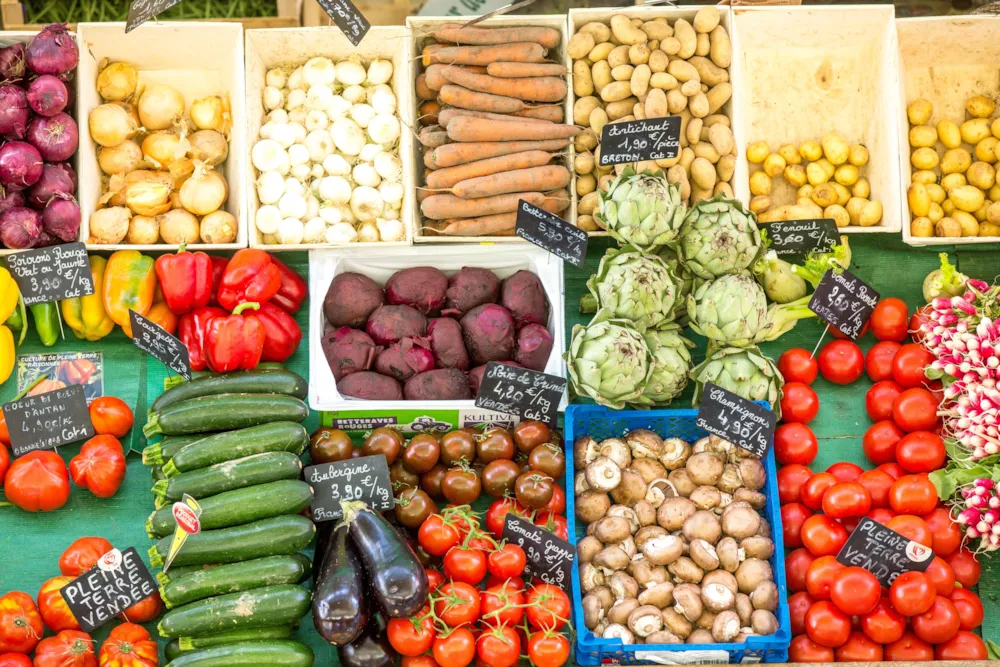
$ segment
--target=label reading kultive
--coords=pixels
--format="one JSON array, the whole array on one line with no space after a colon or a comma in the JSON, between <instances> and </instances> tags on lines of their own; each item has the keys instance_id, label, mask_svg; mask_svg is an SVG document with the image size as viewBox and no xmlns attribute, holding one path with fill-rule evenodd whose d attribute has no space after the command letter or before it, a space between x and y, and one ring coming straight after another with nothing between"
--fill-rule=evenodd
<instances>
[{"instance_id":1,"label":"label reading kultive","mask_svg":"<svg viewBox=\"0 0 1000 667\"><path fill-rule=\"evenodd\" d=\"M832 218L823 219L807 219L771 222L761 227L766 231L771 242L768 249L775 252L778 257L794 255L803 256L813 252L823 253L831 251L839 242L839 235L836 223Z\"/></svg>"},{"instance_id":2,"label":"label reading kultive","mask_svg":"<svg viewBox=\"0 0 1000 667\"><path fill-rule=\"evenodd\" d=\"M135 345L160 361L169 368L188 380L192 379L189 352L186 345L177 338L158 325L141 315L136 310L130 310L131 325L133 335L132 339Z\"/></svg>"},{"instance_id":3,"label":"label reading kultive","mask_svg":"<svg viewBox=\"0 0 1000 667\"><path fill-rule=\"evenodd\" d=\"M325 11L356 48L371 28L370 23L350 0L317 0Z\"/></svg>"},{"instance_id":4,"label":"label reading kultive","mask_svg":"<svg viewBox=\"0 0 1000 667\"><path fill-rule=\"evenodd\" d=\"M650 119L605 124L601 134L600 166L639 162L647 160L675 159L680 153L680 142L681 116L669 116L664 118Z\"/></svg>"},{"instance_id":5,"label":"label reading kultive","mask_svg":"<svg viewBox=\"0 0 1000 667\"><path fill-rule=\"evenodd\" d=\"M837 555L836 560L843 565L860 567L873 573L884 588L888 588L899 575L909 571L926 571L934 557L932 549L908 538L865 516L859 523Z\"/></svg>"},{"instance_id":6,"label":"label reading kultive","mask_svg":"<svg viewBox=\"0 0 1000 667\"><path fill-rule=\"evenodd\" d=\"M89 414L83 385L73 385L7 403L2 407L12 445L13 455L17 457L32 451L50 449L93 437L94 431Z\"/></svg>"},{"instance_id":7,"label":"label reading kultive","mask_svg":"<svg viewBox=\"0 0 1000 667\"><path fill-rule=\"evenodd\" d=\"M476 407L518 416L526 420L536 420L551 424L555 423L558 415L558 408L567 384L566 379L544 373L491 361L487 366L476 397Z\"/></svg>"},{"instance_id":8,"label":"label reading kultive","mask_svg":"<svg viewBox=\"0 0 1000 667\"><path fill-rule=\"evenodd\" d=\"M517 208L515 234L529 241L577 267L583 267L586 258L588 242L588 234L584 231L553 214L523 200L519 200Z\"/></svg>"},{"instance_id":9,"label":"label reading kultive","mask_svg":"<svg viewBox=\"0 0 1000 667\"><path fill-rule=\"evenodd\" d=\"M88 257L84 243L78 242L19 252L7 256L7 263L19 289L26 306L90 295L95 291Z\"/></svg>"},{"instance_id":10,"label":"label reading kultive","mask_svg":"<svg viewBox=\"0 0 1000 667\"><path fill-rule=\"evenodd\" d=\"M131 0L127 16L125 32L127 33L177 4L182 0Z\"/></svg>"},{"instance_id":11,"label":"label reading kultive","mask_svg":"<svg viewBox=\"0 0 1000 667\"><path fill-rule=\"evenodd\" d=\"M90 632L106 624L126 609L145 599L157 591L157 584L134 548L130 547L122 553L116 549L103 556L95 566L64 586L59 592L84 632Z\"/></svg>"},{"instance_id":12,"label":"label reading kultive","mask_svg":"<svg viewBox=\"0 0 1000 667\"><path fill-rule=\"evenodd\" d=\"M314 489L314 499L311 505L314 522L319 522L340 519L343 515L341 501L363 502L372 510L388 510L395 506L387 461L383 454L305 467L302 478Z\"/></svg>"},{"instance_id":13,"label":"label reading kultive","mask_svg":"<svg viewBox=\"0 0 1000 667\"><path fill-rule=\"evenodd\" d=\"M549 584L556 585L569 592L575 551L574 547L551 532L513 513L508 513L502 531L502 538L509 543L517 544L524 550L526 557L526 569L528 573Z\"/></svg>"},{"instance_id":14,"label":"label reading kultive","mask_svg":"<svg viewBox=\"0 0 1000 667\"><path fill-rule=\"evenodd\" d=\"M830 325L853 340L857 340L862 333L880 297L879 292L846 269L838 272L827 270L817 286L807 307Z\"/></svg>"},{"instance_id":15,"label":"label reading kultive","mask_svg":"<svg viewBox=\"0 0 1000 667\"><path fill-rule=\"evenodd\" d=\"M777 420L776 414L763 406L743 398L712 383L706 383L695 424L706 431L723 438L762 458L764 457L772 440Z\"/></svg>"}]
</instances>

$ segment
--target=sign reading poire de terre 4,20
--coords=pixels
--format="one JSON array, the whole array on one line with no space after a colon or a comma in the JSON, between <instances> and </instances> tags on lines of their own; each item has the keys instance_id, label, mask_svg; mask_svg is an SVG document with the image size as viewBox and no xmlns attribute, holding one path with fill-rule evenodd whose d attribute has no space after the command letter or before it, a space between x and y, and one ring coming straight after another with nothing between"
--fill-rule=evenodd
<instances>
[{"instance_id":1,"label":"sign reading poire de terre 4,20","mask_svg":"<svg viewBox=\"0 0 1000 667\"><path fill-rule=\"evenodd\" d=\"M552 424L557 420L558 408L567 384L566 379L532 370L511 366L496 362L489 362L478 391L475 403L476 407L517 416L527 420L536 420Z\"/></svg>"},{"instance_id":2,"label":"sign reading poire de terre 4,20","mask_svg":"<svg viewBox=\"0 0 1000 667\"><path fill-rule=\"evenodd\" d=\"M84 632L91 632L112 620L124 610L145 599L157 591L157 585L133 546L121 553L116 549L103 556L98 564L59 590L60 594Z\"/></svg>"},{"instance_id":3,"label":"sign reading poire de terre 4,20","mask_svg":"<svg viewBox=\"0 0 1000 667\"><path fill-rule=\"evenodd\" d=\"M314 499L311 505L314 522L337 520L343 516L341 501L362 501L374 510L388 510L395 506L387 462L385 456L380 454L306 467L304 471L304 479L314 489Z\"/></svg>"},{"instance_id":4,"label":"sign reading poire de terre 4,20","mask_svg":"<svg viewBox=\"0 0 1000 667\"><path fill-rule=\"evenodd\" d=\"M862 280L845 269L838 272L827 270L816 287L808 306L816 315L853 340L857 340L863 331L880 297L879 293Z\"/></svg>"},{"instance_id":5,"label":"sign reading poire de terre 4,20","mask_svg":"<svg viewBox=\"0 0 1000 667\"><path fill-rule=\"evenodd\" d=\"M49 449L93 437L94 433L82 384L70 386L7 403L2 407L11 441L13 453L15 457L37 450Z\"/></svg>"},{"instance_id":6,"label":"sign reading poire de terre 4,20","mask_svg":"<svg viewBox=\"0 0 1000 667\"><path fill-rule=\"evenodd\" d=\"M918 543L886 527L870 518L865 517L861 520L838 554L836 560L843 565L860 567L869 571L876 576L882 586L888 588L899 575L909 571L926 572L935 555L930 547Z\"/></svg>"},{"instance_id":7,"label":"sign reading poire de terre 4,20","mask_svg":"<svg viewBox=\"0 0 1000 667\"><path fill-rule=\"evenodd\" d=\"M638 162L646 160L674 159L679 155L681 120L680 116L671 116L663 118L640 120L605 124L601 134L600 153L600 166Z\"/></svg>"},{"instance_id":8,"label":"sign reading poire de terre 4,20","mask_svg":"<svg viewBox=\"0 0 1000 667\"><path fill-rule=\"evenodd\" d=\"M26 306L84 296L93 294L95 290L87 252L84 243L78 242L19 252L8 256L7 263L20 291Z\"/></svg>"}]
</instances>

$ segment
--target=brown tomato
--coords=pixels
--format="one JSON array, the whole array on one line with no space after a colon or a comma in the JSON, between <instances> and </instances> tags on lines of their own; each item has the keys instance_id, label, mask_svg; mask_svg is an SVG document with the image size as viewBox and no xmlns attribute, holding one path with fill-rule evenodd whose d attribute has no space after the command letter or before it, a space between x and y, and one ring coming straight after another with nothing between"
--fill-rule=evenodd
<instances>
[{"instance_id":1,"label":"brown tomato","mask_svg":"<svg viewBox=\"0 0 1000 667\"><path fill-rule=\"evenodd\" d=\"M452 468L445 475L442 481L442 493L450 503L460 505L470 504L480 497L482 487L480 478L472 469Z\"/></svg>"},{"instance_id":2,"label":"brown tomato","mask_svg":"<svg viewBox=\"0 0 1000 667\"><path fill-rule=\"evenodd\" d=\"M310 440L310 454L313 464L321 464L344 460L352 458L354 447L351 439L345 431L328 427L321 427L312 433Z\"/></svg>"},{"instance_id":3,"label":"brown tomato","mask_svg":"<svg viewBox=\"0 0 1000 667\"><path fill-rule=\"evenodd\" d=\"M395 509L396 516L400 524L411 529L418 529L427 517L438 511L438 507L425 491L418 489L408 489L400 493L397 499Z\"/></svg>"},{"instance_id":4,"label":"brown tomato","mask_svg":"<svg viewBox=\"0 0 1000 667\"><path fill-rule=\"evenodd\" d=\"M520 467L513 460L499 459L486 465L482 473L482 481L484 492L493 497L503 497L507 491L513 491L514 482L521 473Z\"/></svg>"},{"instance_id":5,"label":"brown tomato","mask_svg":"<svg viewBox=\"0 0 1000 667\"><path fill-rule=\"evenodd\" d=\"M420 476L420 487L424 489L433 499L438 500L444 499L442 492L442 482L447 471L447 468L439 462L428 471L424 473Z\"/></svg>"},{"instance_id":6,"label":"brown tomato","mask_svg":"<svg viewBox=\"0 0 1000 667\"><path fill-rule=\"evenodd\" d=\"M477 443L477 452L479 460L487 464L493 461L503 459L513 459L515 451L514 439L508 430L501 428L492 428L479 437Z\"/></svg>"},{"instance_id":7,"label":"brown tomato","mask_svg":"<svg viewBox=\"0 0 1000 667\"><path fill-rule=\"evenodd\" d=\"M565 473L566 463L565 455L562 449L556 445L550 443L546 443L533 449L528 458L529 465L534 470L542 472L555 479L562 479Z\"/></svg>"},{"instance_id":8,"label":"brown tomato","mask_svg":"<svg viewBox=\"0 0 1000 667\"><path fill-rule=\"evenodd\" d=\"M382 454L385 455L388 465L392 466L396 462L404 443L403 435L397 430L386 427L381 427L374 430L365 441L362 446L362 451L366 456Z\"/></svg>"},{"instance_id":9,"label":"brown tomato","mask_svg":"<svg viewBox=\"0 0 1000 667\"><path fill-rule=\"evenodd\" d=\"M513 439L519 451L526 454L530 453L534 448L549 441L551 433L550 429L545 423L535 420L529 420L518 423L513 430Z\"/></svg>"},{"instance_id":10,"label":"brown tomato","mask_svg":"<svg viewBox=\"0 0 1000 667\"><path fill-rule=\"evenodd\" d=\"M398 460L389 467L390 479L394 493L398 495L404 490L419 487L420 476L408 470L403 464L402 460Z\"/></svg>"},{"instance_id":11,"label":"brown tomato","mask_svg":"<svg viewBox=\"0 0 1000 667\"><path fill-rule=\"evenodd\" d=\"M446 466L457 465L463 460L470 464L474 461L476 453L476 446L474 436L466 431L462 430L447 432L441 439L441 452L440 456L441 460Z\"/></svg>"},{"instance_id":12,"label":"brown tomato","mask_svg":"<svg viewBox=\"0 0 1000 667\"><path fill-rule=\"evenodd\" d=\"M429 471L438 461L440 454L440 444L434 436L427 434L420 434L411 439L402 454L403 465L412 472L419 474Z\"/></svg>"},{"instance_id":13,"label":"brown tomato","mask_svg":"<svg viewBox=\"0 0 1000 667\"><path fill-rule=\"evenodd\" d=\"M527 473L523 473L515 480L515 492L517 500L530 509L540 509L547 505L551 499L554 491L554 484L552 479L543 473L533 471Z\"/></svg>"}]
</instances>

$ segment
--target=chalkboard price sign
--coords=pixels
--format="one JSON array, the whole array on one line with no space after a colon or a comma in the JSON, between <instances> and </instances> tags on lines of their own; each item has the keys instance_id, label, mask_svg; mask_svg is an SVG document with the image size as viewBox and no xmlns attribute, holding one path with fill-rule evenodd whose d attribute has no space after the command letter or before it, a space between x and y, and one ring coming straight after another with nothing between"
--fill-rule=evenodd
<instances>
[{"instance_id":1,"label":"chalkboard price sign","mask_svg":"<svg viewBox=\"0 0 1000 667\"><path fill-rule=\"evenodd\" d=\"M515 231L517 235L539 246L560 258L578 267L583 267L587 252L588 234L584 231L553 214L520 199L516 215L516 224Z\"/></svg>"},{"instance_id":2,"label":"chalkboard price sign","mask_svg":"<svg viewBox=\"0 0 1000 667\"><path fill-rule=\"evenodd\" d=\"M395 506L387 462L384 455L375 455L307 467L304 471L304 480L313 487L315 496L312 504L313 520L317 522L334 520L343 517L340 501L361 501L373 510L388 510Z\"/></svg>"},{"instance_id":3,"label":"chalkboard price sign","mask_svg":"<svg viewBox=\"0 0 1000 667\"><path fill-rule=\"evenodd\" d=\"M775 413L761 405L743 398L712 383L706 383L695 424L706 431L723 438L762 458L764 457L772 440L777 420Z\"/></svg>"},{"instance_id":4,"label":"chalkboard price sign","mask_svg":"<svg viewBox=\"0 0 1000 667\"><path fill-rule=\"evenodd\" d=\"M94 293L95 289L85 245L79 242L25 251L9 255L6 260L26 305L31 305L89 295Z\"/></svg>"},{"instance_id":5,"label":"chalkboard price sign","mask_svg":"<svg viewBox=\"0 0 1000 667\"><path fill-rule=\"evenodd\" d=\"M106 624L127 608L145 599L158 590L156 582L140 558L135 548L131 547L121 553L116 549L103 556L97 564L58 591L85 632L90 632Z\"/></svg>"},{"instance_id":6,"label":"chalkboard price sign","mask_svg":"<svg viewBox=\"0 0 1000 667\"><path fill-rule=\"evenodd\" d=\"M177 4L182 0L131 0L127 16L125 32L127 33Z\"/></svg>"},{"instance_id":7,"label":"chalkboard price sign","mask_svg":"<svg viewBox=\"0 0 1000 667\"><path fill-rule=\"evenodd\" d=\"M93 437L94 433L82 384L70 386L10 402L2 406L10 437L14 456L20 456L32 451L49 449Z\"/></svg>"},{"instance_id":8,"label":"chalkboard price sign","mask_svg":"<svg viewBox=\"0 0 1000 667\"><path fill-rule=\"evenodd\" d=\"M185 344L161 327L138 313L134 310L130 310L131 326L133 334L133 341L136 346L151 355L188 380L192 378L189 353Z\"/></svg>"},{"instance_id":9,"label":"chalkboard price sign","mask_svg":"<svg viewBox=\"0 0 1000 667\"><path fill-rule=\"evenodd\" d=\"M823 219L794 220L769 223L763 226L766 231L771 242L769 248L779 257L791 255L806 255L812 252L828 252L839 243L839 235L835 220L827 218Z\"/></svg>"},{"instance_id":10,"label":"chalkboard price sign","mask_svg":"<svg viewBox=\"0 0 1000 667\"><path fill-rule=\"evenodd\" d=\"M546 583L558 586L569 592L575 551L573 546L552 533L513 513L508 513L502 531L502 538L508 542L520 546L526 554L526 569L528 573L540 579Z\"/></svg>"},{"instance_id":11,"label":"chalkboard price sign","mask_svg":"<svg viewBox=\"0 0 1000 667\"><path fill-rule=\"evenodd\" d=\"M932 549L908 538L867 517L862 519L838 554L836 560L844 565L860 567L873 573L884 588L888 588L899 575L909 571L925 572L934 558Z\"/></svg>"},{"instance_id":12,"label":"chalkboard price sign","mask_svg":"<svg viewBox=\"0 0 1000 667\"><path fill-rule=\"evenodd\" d=\"M639 120L620 123L609 123L604 126L601 136L600 166L637 162L648 160L673 159L679 155L681 120L680 116L670 116L663 118Z\"/></svg>"},{"instance_id":13,"label":"chalkboard price sign","mask_svg":"<svg viewBox=\"0 0 1000 667\"><path fill-rule=\"evenodd\" d=\"M517 415L524 419L553 423L557 420L558 408L567 384L564 378L496 362L490 362L483 377L475 402L476 407L487 409L506 414Z\"/></svg>"},{"instance_id":14,"label":"chalkboard price sign","mask_svg":"<svg viewBox=\"0 0 1000 667\"><path fill-rule=\"evenodd\" d=\"M846 270L838 272L828 270L822 277L813 294L808 306L816 315L853 340L857 340L863 331L880 297L879 293L862 280Z\"/></svg>"},{"instance_id":15,"label":"chalkboard price sign","mask_svg":"<svg viewBox=\"0 0 1000 667\"><path fill-rule=\"evenodd\" d=\"M371 27L370 23L350 0L318 0L320 5L354 46L358 46Z\"/></svg>"}]
</instances>

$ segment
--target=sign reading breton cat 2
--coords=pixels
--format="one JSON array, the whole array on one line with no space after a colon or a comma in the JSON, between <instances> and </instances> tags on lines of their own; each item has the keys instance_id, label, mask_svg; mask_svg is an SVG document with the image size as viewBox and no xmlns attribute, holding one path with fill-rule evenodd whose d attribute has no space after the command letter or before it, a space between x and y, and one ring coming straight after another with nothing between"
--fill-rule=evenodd
<instances>
[{"instance_id":1,"label":"sign reading breton cat 2","mask_svg":"<svg viewBox=\"0 0 1000 667\"><path fill-rule=\"evenodd\" d=\"M676 158L680 151L680 139L681 119L678 115L662 118L605 124L601 134L600 155L600 166Z\"/></svg>"}]
</instances>

